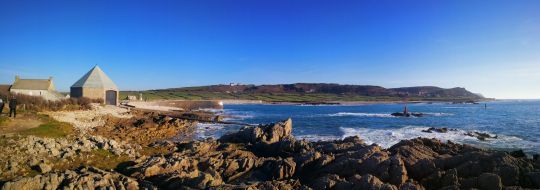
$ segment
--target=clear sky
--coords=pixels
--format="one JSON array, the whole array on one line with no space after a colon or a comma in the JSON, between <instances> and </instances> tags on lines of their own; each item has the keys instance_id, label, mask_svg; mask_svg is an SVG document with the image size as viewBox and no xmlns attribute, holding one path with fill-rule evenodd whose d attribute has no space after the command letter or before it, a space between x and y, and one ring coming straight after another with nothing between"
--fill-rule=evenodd
<instances>
[{"instance_id":1,"label":"clear sky","mask_svg":"<svg viewBox=\"0 0 540 190\"><path fill-rule=\"evenodd\" d=\"M12 83L16 74L24 78L45 78L53 75L58 90L64 91L97 63L123 90L153 89L236 82L254 84L266 84L308 82L326 82L346 84L366 84L393 87L428 85L447 87L463 87L488 97L503 98L540 98L540 0L473 0L423 1L305 0L269 1L257 0L198 0L186 1L176 0L114 1L86 0L53 1L0 0L0 83Z\"/></svg>"}]
</instances>

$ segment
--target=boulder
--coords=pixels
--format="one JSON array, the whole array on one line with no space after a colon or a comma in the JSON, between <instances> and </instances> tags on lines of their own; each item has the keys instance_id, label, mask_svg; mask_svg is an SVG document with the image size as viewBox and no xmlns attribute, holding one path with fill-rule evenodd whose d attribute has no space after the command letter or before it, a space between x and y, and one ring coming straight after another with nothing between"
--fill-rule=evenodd
<instances>
[{"instance_id":1,"label":"boulder","mask_svg":"<svg viewBox=\"0 0 540 190\"><path fill-rule=\"evenodd\" d=\"M531 183L531 186L535 188L540 188L540 172L529 172L531 173L527 173L527 175L526 175L529 179Z\"/></svg>"},{"instance_id":2,"label":"boulder","mask_svg":"<svg viewBox=\"0 0 540 190\"><path fill-rule=\"evenodd\" d=\"M292 158L286 158L288 159L270 160L266 162L265 161L264 168L265 170L268 175L270 175L270 179L277 180L281 180L291 178L295 173L296 168L296 164Z\"/></svg>"},{"instance_id":3,"label":"boulder","mask_svg":"<svg viewBox=\"0 0 540 190\"><path fill-rule=\"evenodd\" d=\"M342 180L338 175L332 174L327 174L315 180L314 181L310 186L314 189L317 190L330 189L334 188L334 186L340 182L343 182L343 178Z\"/></svg>"},{"instance_id":4,"label":"boulder","mask_svg":"<svg viewBox=\"0 0 540 190\"><path fill-rule=\"evenodd\" d=\"M8 190L15 190L24 189L28 190L51 189L123 189L132 190L139 189L139 183L134 179L115 172L110 172L91 167L83 167L76 170L69 170L59 173L49 173L32 177L26 177L18 179L14 181L6 182L1 189ZM156 189L150 185L151 186L143 186L147 189Z\"/></svg>"},{"instance_id":5,"label":"boulder","mask_svg":"<svg viewBox=\"0 0 540 190\"><path fill-rule=\"evenodd\" d=\"M364 189L383 190L395 190L399 189L396 186L382 182L381 180L374 176L369 174L362 176L356 175L352 177L353 178L349 180L353 185L353 189Z\"/></svg>"},{"instance_id":6,"label":"boulder","mask_svg":"<svg viewBox=\"0 0 540 190\"><path fill-rule=\"evenodd\" d=\"M52 169L51 165L45 163L41 163L33 167L39 172L42 173L46 173L52 170Z\"/></svg>"},{"instance_id":7,"label":"boulder","mask_svg":"<svg viewBox=\"0 0 540 190\"><path fill-rule=\"evenodd\" d=\"M502 184L501 179L498 175L491 173L482 173L478 178L478 187L482 189L498 190L502 189L503 185Z\"/></svg>"},{"instance_id":8,"label":"boulder","mask_svg":"<svg viewBox=\"0 0 540 190\"><path fill-rule=\"evenodd\" d=\"M422 130L422 132L431 133L435 132L440 133L446 133L448 132L448 128L439 128L431 127L425 130Z\"/></svg>"},{"instance_id":9,"label":"boulder","mask_svg":"<svg viewBox=\"0 0 540 190\"><path fill-rule=\"evenodd\" d=\"M250 126L242 128L239 132L225 135L220 138L220 142L248 143L255 144L259 143L270 144L278 142L281 140L291 136L292 128L292 121L289 117L289 119L279 122L273 124L265 125L261 125L256 127Z\"/></svg>"}]
</instances>

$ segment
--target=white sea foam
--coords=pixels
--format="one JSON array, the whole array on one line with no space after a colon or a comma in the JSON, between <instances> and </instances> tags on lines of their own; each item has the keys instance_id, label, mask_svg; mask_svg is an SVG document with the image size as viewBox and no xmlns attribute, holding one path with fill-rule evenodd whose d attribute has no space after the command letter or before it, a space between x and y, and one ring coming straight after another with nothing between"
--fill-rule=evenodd
<instances>
[{"instance_id":1,"label":"white sea foam","mask_svg":"<svg viewBox=\"0 0 540 190\"><path fill-rule=\"evenodd\" d=\"M221 115L227 116L226 119L227 120L243 120L245 119L254 118L254 114L255 115L253 112L245 111L240 111L225 109L223 113Z\"/></svg>"},{"instance_id":2,"label":"white sea foam","mask_svg":"<svg viewBox=\"0 0 540 190\"><path fill-rule=\"evenodd\" d=\"M328 116L335 117L351 116L368 117L395 117L390 114L384 113L366 113L348 112L337 112L339 113L332 114L328 114Z\"/></svg>"},{"instance_id":3,"label":"white sea foam","mask_svg":"<svg viewBox=\"0 0 540 190\"><path fill-rule=\"evenodd\" d=\"M446 141L451 140L449 141L478 145L486 147L505 148L523 148L521 149L531 148L538 145L538 143L527 141L515 136L498 135L497 139L489 139L485 141L481 141L476 138L464 134L468 131L460 130L450 130L446 133L439 133L435 132L431 133L422 132L430 127L416 126L407 126L407 127L396 129L379 129L357 128L349 128L341 127L340 130L345 134L341 137L344 138L350 136L358 136L363 139L369 144L375 143L385 148L388 148L402 140L411 139L419 137L430 138L434 138Z\"/></svg>"},{"instance_id":4,"label":"white sea foam","mask_svg":"<svg viewBox=\"0 0 540 190\"><path fill-rule=\"evenodd\" d=\"M341 139L341 137L340 136L324 135L296 135L295 138L298 139L304 139L308 141L328 141Z\"/></svg>"},{"instance_id":5,"label":"white sea foam","mask_svg":"<svg viewBox=\"0 0 540 190\"><path fill-rule=\"evenodd\" d=\"M421 112L425 115L432 116L451 116L455 114L450 113L434 112Z\"/></svg>"},{"instance_id":6,"label":"white sea foam","mask_svg":"<svg viewBox=\"0 0 540 190\"><path fill-rule=\"evenodd\" d=\"M201 111L205 111L215 113L221 113L225 111L224 109L219 109L207 108L204 108L200 109L197 110Z\"/></svg>"},{"instance_id":7,"label":"white sea foam","mask_svg":"<svg viewBox=\"0 0 540 190\"><path fill-rule=\"evenodd\" d=\"M371 113L353 112L337 112L339 113L329 114L326 116L337 117L351 116L364 117L375 117L388 118L392 118L396 116L393 116L389 113ZM450 116L455 115L450 113L445 113L427 112L422 113L427 116L438 116L436 117L443 116Z\"/></svg>"},{"instance_id":8,"label":"white sea foam","mask_svg":"<svg viewBox=\"0 0 540 190\"><path fill-rule=\"evenodd\" d=\"M216 133L216 131L220 131L224 129L226 127L222 124L211 124L203 123L199 123L196 125L195 136L198 139L205 139L210 137L217 138L219 133Z\"/></svg>"},{"instance_id":9,"label":"white sea foam","mask_svg":"<svg viewBox=\"0 0 540 190\"><path fill-rule=\"evenodd\" d=\"M466 107L452 106L448 106L446 107L442 107L440 108L447 109L464 109L477 108L475 107Z\"/></svg>"},{"instance_id":10,"label":"white sea foam","mask_svg":"<svg viewBox=\"0 0 540 190\"><path fill-rule=\"evenodd\" d=\"M344 134L341 136L316 134L300 135L294 135L298 139L304 139L310 141L325 141L342 139L351 136L358 136L368 144L377 144L384 148L388 148L396 144L402 140L413 139L418 137L438 139L444 141L451 141L461 143L470 144L482 147L508 149L533 149L540 146L540 143L525 140L515 136L502 135L498 134L496 139L489 139L482 141L474 137L466 135L467 132L475 132L458 129L454 130L449 130L445 133L440 133L436 132L428 133L421 131L430 128L426 126L408 126L403 128L391 129L350 128L344 127L340 127L340 131ZM229 126L220 124L207 124L201 123L197 125L195 138L200 139L205 139L210 137L214 138L218 138L225 133L233 129L225 129ZM489 134L494 137L496 134L488 133L484 131L475 131ZM234 128L234 132L239 129Z\"/></svg>"}]
</instances>

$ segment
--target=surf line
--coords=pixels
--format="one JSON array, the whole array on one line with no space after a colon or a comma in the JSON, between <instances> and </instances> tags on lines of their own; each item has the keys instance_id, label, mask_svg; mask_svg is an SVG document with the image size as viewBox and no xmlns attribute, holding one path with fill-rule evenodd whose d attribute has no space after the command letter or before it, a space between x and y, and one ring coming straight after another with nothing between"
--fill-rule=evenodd
<instances>
[{"instance_id":1,"label":"surf line","mask_svg":"<svg viewBox=\"0 0 540 190\"><path fill-rule=\"evenodd\" d=\"M239 125L250 126L260 126L257 124L252 124L239 122L227 121L221 121L214 119L215 120L210 120L198 118L188 117L186 116L170 115L165 114L161 114L159 115L166 116L173 118L189 120L197 121L205 123L225 124Z\"/></svg>"}]
</instances>

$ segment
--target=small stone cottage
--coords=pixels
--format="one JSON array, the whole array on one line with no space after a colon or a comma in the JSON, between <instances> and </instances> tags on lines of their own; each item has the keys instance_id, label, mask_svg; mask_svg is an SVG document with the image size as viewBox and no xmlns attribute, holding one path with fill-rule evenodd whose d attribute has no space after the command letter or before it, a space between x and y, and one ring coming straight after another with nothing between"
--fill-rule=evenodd
<instances>
[{"instance_id":1,"label":"small stone cottage","mask_svg":"<svg viewBox=\"0 0 540 190\"><path fill-rule=\"evenodd\" d=\"M53 81L52 77L49 77L49 79L22 79L17 75L14 82L10 88L9 92L16 94L21 94L33 96L40 96L47 100L58 100L64 97L56 91Z\"/></svg>"},{"instance_id":2,"label":"small stone cottage","mask_svg":"<svg viewBox=\"0 0 540 190\"><path fill-rule=\"evenodd\" d=\"M115 83L103 72L99 66L95 66L74 84L71 87L70 96L75 98L80 97L85 97L93 99L102 99L106 105L118 105L118 101L119 93L118 89Z\"/></svg>"}]
</instances>

